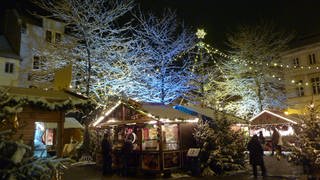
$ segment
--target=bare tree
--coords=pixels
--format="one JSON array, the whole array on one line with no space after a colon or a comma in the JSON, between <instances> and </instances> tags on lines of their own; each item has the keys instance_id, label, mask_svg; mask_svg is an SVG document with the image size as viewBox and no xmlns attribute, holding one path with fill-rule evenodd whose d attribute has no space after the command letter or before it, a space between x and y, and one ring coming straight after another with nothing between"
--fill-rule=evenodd
<instances>
[{"instance_id":1,"label":"bare tree","mask_svg":"<svg viewBox=\"0 0 320 180\"><path fill-rule=\"evenodd\" d=\"M126 66L121 63L115 64L119 58L124 62L123 58L128 58L123 56L124 51L128 52L132 52L131 45L135 43L126 35L131 28L130 23L118 23L118 19L130 11L133 7L133 1L129 0L121 1L115 0L111 1L105 0L62 0L58 1L50 0L36 0L33 2L50 13L49 17L57 19L65 23L67 31L70 36L69 40L67 44L72 44L75 46L69 46L68 52L69 56L57 56L57 50L66 46L55 47L48 51L49 49L38 51L47 55L47 57L51 55L55 61L50 61L55 65L48 68L56 68L62 63L58 63L62 60L73 62L73 68L77 70L74 73L73 79L78 83L80 88L85 86L84 92L88 95L95 95L97 99L101 98L100 93L102 92L100 86L108 83L102 82L102 78L108 80L109 76L116 77L123 77L128 74ZM110 91L109 87L104 87L105 91ZM100 90L95 90L98 86Z\"/></svg>"},{"instance_id":2,"label":"bare tree","mask_svg":"<svg viewBox=\"0 0 320 180\"><path fill-rule=\"evenodd\" d=\"M139 41L144 49L144 54L146 55L145 64L145 69L141 72L140 77L141 81L145 86L139 90L138 99L149 102L169 103L194 88L189 84L193 76L191 69L191 62L187 59L177 57L187 51L197 42L194 35L188 32L188 29L184 27L184 25L177 22L177 18L175 13L169 10L165 10L161 17L157 17L153 14L148 14L147 18L141 12L140 15L136 17L140 25L134 32L135 36Z\"/></svg>"},{"instance_id":3,"label":"bare tree","mask_svg":"<svg viewBox=\"0 0 320 180\"><path fill-rule=\"evenodd\" d=\"M228 36L228 44L231 49L229 60L224 62L221 66L224 77L224 80L217 82L218 86L216 94L215 94L223 104L224 108L235 113L240 116L244 117L248 117L258 113L264 109L269 108L273 109L276 108L281 109L285 107L285 98L283 80L282 69L279 65L280 59L280 54L287 47L287 43L291 40L293 36L282 31L277 30L274 25L266 23L262 23L256 26L243 26L239 27L238 31Z\"/></svg>"}]
</instances>

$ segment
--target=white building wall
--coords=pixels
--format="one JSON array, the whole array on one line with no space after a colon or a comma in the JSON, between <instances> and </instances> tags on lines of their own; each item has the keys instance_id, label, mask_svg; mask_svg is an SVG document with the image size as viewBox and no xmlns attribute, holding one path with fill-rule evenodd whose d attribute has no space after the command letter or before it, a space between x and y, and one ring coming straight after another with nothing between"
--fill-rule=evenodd
<instances>
[{"instance_id":1,"label":"white building wall","mask_svg":"<svg viewBox=\"0 0 320 180\"><path fill-rule=\"evenodd\" d=\"M41 47L43 47L47 45L45 38L46 29L54 32L58 32L63 35L64 29L64 24L56 21L44 18L43 19L43 27L31 24L26 23L26 30L21 36L21 44L20 55L22 59L21 65L20 78L19 76L20 82L20 86L25 87L29 87L31 83L29 79L28 80L28 75L33 69L33 58L36 54L35 48L36 49L41 49Z\"/></svg>"},{"instance_id":2,"label":"white building wall","mask_svg":"<svg viewBox=\"0 0 320 180\"><path fill-rule=\"evenodd\" d=\"M7 86L17 86L18 84L18 82L19 66L20 60L19 59L15 59L11 58L0 57L0 85ZM12 63L14 64L13 69L13 73L9 73L5 72L5 64L7 63Z\"/></svg>"},{"instance_id":3,"label":"white building wall","mask_svg":"<svg viewBox=\"0 0 320 180\"><path fill-rule=\"evenodd\" d=\"M297 113L301 113L301 114L305 112L305 107L313 100L320 105L320 94L314 94L312 87L311 78L320 77L320 43L312 43L314 44L305 45L288 51L283 54L282 62L284 67L285 75L285 83L287 99L287 103L289 107L289 112ZM309 58L309 54L315 53L316 64L310 64ZM297 88L303 88L304 94L300 97L298 93ZM299 59L299 66L294 66L294 61L295 57ZM298 83L302 80L302 83Z\"/></svg>"}]
</instances>

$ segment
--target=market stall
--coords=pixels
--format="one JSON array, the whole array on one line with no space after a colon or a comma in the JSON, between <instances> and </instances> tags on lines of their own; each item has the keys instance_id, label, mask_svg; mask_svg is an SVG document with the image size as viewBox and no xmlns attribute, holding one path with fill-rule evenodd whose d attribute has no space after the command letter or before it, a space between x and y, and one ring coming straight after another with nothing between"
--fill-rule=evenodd
<instances>
[{"instance_id":1,"label":"market stall","mask_svg":"<svg viewBox=\"0 0 320 180\"><path fill-rule=\"evenodd\" d=\"M5 87L0 87L6 92L8 107L10 104L13 108L19 108L19 112L15 113L12 117L17 127L12 139L22 139L26 144L30 145L33 149L35 156L46 157L49 144L52 148L48 150L58 156L62 156L62 153L64 145L64 136L65 114L68 110L73 109L89 107L90 103L87 98L67 90L47 90L35 88ZM49 124L54 125L56 128L48 128Z\"/></svg>"},{"instance_id":2,"label":"market stall","mask_svg":"<svg viewBox=\"0 0 320 180\"><path fill-rule=\"evenodd\" d=\"M198 120L198 118L178 111L169 106L161 104L141 104L131 101L120 101L108 110L103 117L92 123L92 128L95 128L102 138L103 133L108 132L110 135L110 140L113 145L113 165L114 169L121 169L121 156L123 156L121 149L125 139L129 139L133 145L133 150L129 159L129 168L137 170L159 172L173 169L182 168L184 152L188 150L189 146L188 144L183 142L188 142L185 138L189 138L189 142L192 141L188 135L192 134L192 128ZM187 136L183 136L182 131L186 131L187 129L189 132Z\"/></svg>"},{"instance_id":3,"label":"market stall","mask_svg":"<svg viewBox=\"0 0 320 180\"><path fill-rule=\"evenodd\" d=\"M294 117L290 117L280 112L274 112L266 110L263 111L249 120L249 130L250 136L257 134L261 131L263 135L266 139L266 143L265 150L270 150L271 148L271 137L273 133L273 129L276 128L277 130L283 138L283 140L287 143L294 143L293 140L293 136L295 133L295 125L297 125L297 121Z\"/></svg>"}]
</instances>

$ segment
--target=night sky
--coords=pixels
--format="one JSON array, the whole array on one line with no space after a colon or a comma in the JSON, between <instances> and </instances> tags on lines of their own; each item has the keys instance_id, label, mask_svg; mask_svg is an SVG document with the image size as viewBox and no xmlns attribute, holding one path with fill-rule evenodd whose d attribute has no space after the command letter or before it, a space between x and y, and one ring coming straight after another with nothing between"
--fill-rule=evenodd
<instances>
[{"instance_id":1,"label":"night sky","mask_svg":"<svg viewBox=\"0 0 320 180\"><path fill-rule=\"evenodd\" d=\"M231 0L151 0L140 0L142 8L158 11L165 8L176 9L179 16L185 23L194 28L199 27L205 28L207 32L206 42L218 47L223 46L226 33L232 32L238 25L245 24L249 24L253 25L262 20L274 23L278 27L288 32L294 32L300 38L308 35L320 33L320 1L314 0Z\"/></svg>"},{"instance_id":2,"label":"night sky","mask_svg":"<svg viewBox=\"0 0 320 180\"><path fill-rule=\"evenodd\" d=\"M166 8L170 8L176 10L180 19L184 21L185 24L194 29L200 27L205 28L208 34L207 35L205 41L216 47L223 47L226 34L232 32L238 25L245 24L251 24L253 25L262 20L270 21L288 32L295 32L298 38L308 35L315 34L320 34L320 0L136 0L140 5L143 10L159 12ZM0 7L0 11L4 9L9 4L13 5L17 2L21 3L29 0L1 0Z\"/></svg>"}]
</instances>

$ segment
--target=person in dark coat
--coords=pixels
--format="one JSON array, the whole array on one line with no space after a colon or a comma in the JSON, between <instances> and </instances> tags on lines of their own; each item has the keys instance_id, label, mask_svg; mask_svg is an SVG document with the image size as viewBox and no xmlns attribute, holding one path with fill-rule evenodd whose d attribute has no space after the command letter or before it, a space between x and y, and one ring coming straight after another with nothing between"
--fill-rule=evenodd
<instances>
[{"instance_id":1,"label":"person in dark coat","mask_svg":"<svg viewBox=\"0 0 320 180\"><path fill-rule=\"evenodd\" d=\"M274 151L277 151L279 148L278 144L279 142L280 135L276 128L274 126L273 128L273 132L271 140L272 142L272 151L271 155L274 155Z\"/></svg>"},{"instance_id":2,"label":"person in dark coat","mask_svg":"<svg viewBox=\"0 0 320 180\"><path fill-rule=\"evenodd\" d=\"M128 174L128 167L129 159L132 157L130 157L133 150L133 145L131 141L127 138L124 141L124 143L121 150L122 158L123 167L122 170L123 170L122 173L123 176L127 176Z\"/></svg>"},{"instance_id":3,"label":"person in dark coat","mask_svg":"<svg viewBox=\"0 0 320 180\"><path fill-rule=\"evenodd\" d=\"M247 146L247 148L249 152L249 158L250 164L251 164L253 169L253 173L254 177L257 177L257 166L260 166L262 175L263 176L267 175L266 174L266 169L265 169L263 156L264 154L263 149L260 143L257 135L254 135L249 142Z\"/></svg>"},{"instance_id":4,"label":"person in dark coat","mask_svg":"<svg viewBox=\"0 0 320 180\"><path fill-rule=\"evenodd\" d=\"M112 174L112 163L111 150L112 148L110 143L108 139L108 135L107 132L104 136L104 137L101 144L102 149L103 161L103 165L102 169L103 175L108 175Z\"/></svg>"},{"instance_id":5,"label":"person in dark coat","mask_svg":"<svg viewBox=\"0 0 320 180\"><path fill-rule=\"evenodd\" d=\"M263 132L261 131L259 131L259 141L263 147L265 143L265 137L264 139Z\"/></svg>"}]
</instances>

